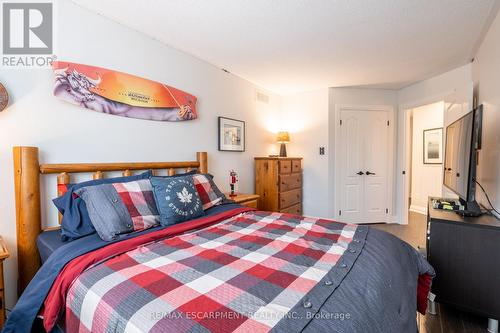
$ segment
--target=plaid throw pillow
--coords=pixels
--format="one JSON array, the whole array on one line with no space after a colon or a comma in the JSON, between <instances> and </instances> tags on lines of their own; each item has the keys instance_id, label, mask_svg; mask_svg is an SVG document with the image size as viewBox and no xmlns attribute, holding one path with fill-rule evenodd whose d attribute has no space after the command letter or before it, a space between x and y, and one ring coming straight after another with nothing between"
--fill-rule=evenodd
<instances>
[{"instance_id":1,"label":"plaid throw pillow","mask_svg":"<svg viewBox=\"0 0 500 333\"><path fill-rule=\"evenodd\" d=\"M95 233L96 231L91 220L85 201L77 193L79 189L104 184L108 184L120 182L128 182L143 179L149 179L152 175L151 170L137 175L125 177L107 178L70 184L62 184L58 185L58 193L63 194L52 201L63 216L61 224L61 237L62 241L71 241L81 237Z\"/></svg>"},{"instance_id":2,"label":"plaid throw pillow","mask_svg":"<svg viewBox=\"0 0 500 333\"><path fill-rule=\"evenodd\" d=\"M202 202L203 209L206 210L214 206L221 204L226 198L224 194L220 191L216 185L213 180L213 176L209 174L197 174L193 176L193 182Z\"/></svg>"},{"instance_id":3,"label":"plaid throw pillow","mask_svg":"<svg viewBox=\"0 0 500 333\"><path fill-rule=\"evenodd\" d=\"M123 183L116 183L112 184L116 190L129 213L133 223L133 230L139 230L146 229L159 223L159 214L155 202L152 185L149 179L141 180Z\"/></svg>"},{"instance_id":4,"label":"plaid throw pillow","mask_svg":"<svg viewBox=\"0 0 500 333\"><path fill-rule=\"evenodd\" d=\"M159 224L160 219L154 199L153 191L151 183L149 179L140 180L122 183L103 184L81 188L75 191L85 203L92 224L102 240L109 241L114 240L122 234L149 228L155 225Z\"/></svg>"}]
</instances>

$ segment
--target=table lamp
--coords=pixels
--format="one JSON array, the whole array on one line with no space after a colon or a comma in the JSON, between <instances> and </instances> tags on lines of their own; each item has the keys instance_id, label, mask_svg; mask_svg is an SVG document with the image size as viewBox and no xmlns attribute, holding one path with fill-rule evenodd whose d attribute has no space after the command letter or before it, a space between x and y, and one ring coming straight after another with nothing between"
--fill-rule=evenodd
<instances>
[{"instance_id":1,"label":"table lamp","mask_svg":"<svg viewBox=\"0 0 500 333\"><path fill-rule=\"evenodd\" d=\"M280 157L287 157L286 147L286 143L290 142L290 138L289 133L285 131L280 131L282 132L278 132L277 137L277 142L280 143L281 143L280 152Z\"/></svg>"}]
</instances>

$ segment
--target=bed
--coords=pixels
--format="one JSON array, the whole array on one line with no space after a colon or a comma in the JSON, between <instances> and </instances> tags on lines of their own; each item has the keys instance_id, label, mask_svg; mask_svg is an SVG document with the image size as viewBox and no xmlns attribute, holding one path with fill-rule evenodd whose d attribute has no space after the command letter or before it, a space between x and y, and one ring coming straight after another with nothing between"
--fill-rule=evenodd
<instances>
[{"instance_id":1,"label":"bed","mask_svg":"<svg viewBox=\"0 0 500 333\"><path fill-rule=\"evenodd\" d=\"M8 319L3 332L28 332L34 327L48 331L85 332L380 332L417 332L416 311L425 312L426 300L434 270L420 254L407 244L390 234L361 225L345 224L329 220L257 210L232 203L222 204L211 209L202 217L167 227L156 227L124 236L111 242L104 242L95 234L64 244L58 243L53 231L44 231L38 241L44 263L40 266L38 249L36 245L40 230L40 174L58 174L58 183L69 183L69 173L89 172L102 177L102 172L122 170L129 175L132 170L167 169L172 176L176 169L189 170L193 168L208 172L207 153L197 153L197 160L187 162L39 165L38 149L33 147L15 147L14 152L16 180L19 280L23 293Z\"/></svg>"}]
</instances>

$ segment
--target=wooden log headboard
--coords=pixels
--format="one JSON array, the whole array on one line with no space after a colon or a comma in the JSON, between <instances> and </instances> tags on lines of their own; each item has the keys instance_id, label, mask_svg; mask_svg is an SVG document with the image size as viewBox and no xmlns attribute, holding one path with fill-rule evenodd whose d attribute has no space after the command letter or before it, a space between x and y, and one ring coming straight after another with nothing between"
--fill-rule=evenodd
<instances>
[{"instance_id":1,"label":"wooden log headboard","mask_svg":"<svg viewBox=\"0 0 500 333\"><path fill-rule=\"evenodd\" d=\"M36 238L42 231L40 192L40 175L51 174L58 174L57 179L58 184L70 184L70 173L93 173L93 179L100 179L104 177L106 172L121 171L124 176L131 175L133 170L166 170L169 175L174 175L179 168L188 171L192 169L198 169L200 173L208 173L208 158L206 152L198 152L196 161L170 162L146 162L112 163L50 164L39 164L38 147L13 147L14 163L17 240L18 274L18 291L20 295L41 265L40 258L36 244Z\"/></svg>"}]
</instances>

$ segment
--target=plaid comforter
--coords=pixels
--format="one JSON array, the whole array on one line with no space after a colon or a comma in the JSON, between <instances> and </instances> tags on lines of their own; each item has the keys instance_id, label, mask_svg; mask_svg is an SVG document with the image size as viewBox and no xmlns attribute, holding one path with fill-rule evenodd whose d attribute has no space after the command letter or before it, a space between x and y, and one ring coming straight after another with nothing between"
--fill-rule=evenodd
<instances>
[{"instance_id":1,"label":"plaid comforter","mask_svg":"<svg viewBox=\"0 0 500 333\"><path fill-rule=\"evenodd\" d=\"M343 255L356 255L364 241L362 227L326 220L260 211L243 213L204 229L148 244L100 263L81 274L69 290L66 305L66 328L69 332L267 332L278 327L284 321L303 317L305 311L318 311L318 306L309 301L308 294L319 288L336 288L344 273L349 268L340 260ZM329 276L337 268L339 281L329 280Z\"/></svg>"}]
</instances>

